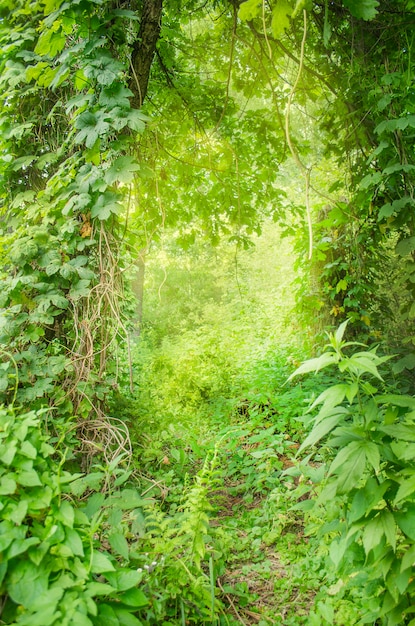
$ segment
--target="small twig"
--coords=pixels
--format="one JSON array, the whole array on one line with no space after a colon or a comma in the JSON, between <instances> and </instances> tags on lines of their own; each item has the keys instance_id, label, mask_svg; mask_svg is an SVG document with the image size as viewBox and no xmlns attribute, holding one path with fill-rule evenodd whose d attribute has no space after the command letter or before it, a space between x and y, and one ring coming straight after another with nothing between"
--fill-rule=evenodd
<instances>
[{"instance_id":1,"label":"small twig","mask_svg":"<svg viewBox=\"0 0 415 626\"><path fill-rule=\"evenodd\" d=\"M243 626L247 626L247 625L240 615L232 599L224 590L219 579L217 579L217 583L222 592L223 593L230 604L236 615L239 621Z\"/></svg>"}]
</instances>

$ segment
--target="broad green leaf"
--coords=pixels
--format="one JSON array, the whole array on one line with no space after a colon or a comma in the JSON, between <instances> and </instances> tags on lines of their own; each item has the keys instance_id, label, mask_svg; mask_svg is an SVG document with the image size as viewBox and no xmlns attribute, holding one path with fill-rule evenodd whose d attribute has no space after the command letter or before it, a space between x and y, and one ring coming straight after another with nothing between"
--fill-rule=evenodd
<instances>
[{"instance_id":1,"label":"broad green leaf","mask_svg":"<svg viewBox=\"0 0 415 626\"><path fill-rule=\"evenodd\" d=\"M394 512L394 516L397 523L402 532L413 541L415 541L415 504L408 504L405 511Z\"/></svg>"},{"instance_id":2,"label":"broad green leaf","mask_svg":"<svg viewBox=\"0 0 415 626\"><path fill-rule=\"evenodd\" d=\"M383 395L378 395L377 400L378 404L390 404L401 407L406 408L415 409L415 397L407 395L389 394L385 394Z\"/></svg>"},{"instance_id":3,"label":"broad green leaf","mask_svg":"<svg viewBox=\"0 0 415 626\"><path fill-rule=\"evenodd\" d=\"M330 474L337 472L335 483L337 493L346 493L356 488L360 481L364 475L366 464L366 450L361 446L361 442L353 441L346 448L340 451L330 467Z\"/></svg>"},{"instance_id":4,"label":"broad green leaf","mask_svg":"<svg viewBox=\"0 0 415 626\"><path fill-rule=\"evenodd\" d=\"M398 255L402 256L406 256L413 253L415 249L415 237L410 237L400 241L396 246L395 250Z\"/></svg>"},{"instance_id":5,"label":"broad green leaf","mask_svg":"<svg viewBox=\"0 0 415 626\"><path fill-rule=\"evenodd\" d=\"M396 495L394 502L395 505L399 503L403 500L405 500L411 497L413 498L415 494L415 475L413 475L407 479L400 480L400 486Z\"/></svg>"},{"instance_id":6,"label":"broad green leaf","mask_svg":"<svg viewBox=\"0 0 415 626\"><path fill-rule=\"evenodd\" d=\"M69 547L71 551L75 556L79 556L84 557L84 550L82 540L78 532L69 526L65 531L66 538L64 543Z\"/></svg>"},{"instance_id":7,"label":"broad green leaf","mask_svg":"<svg viewBox=\"0 0 415 626\"><path fill-rule=\"evenodd\" d=\"M68 294L72 301L76 301L84 297L88 297L90 293L90 280L80 279L74 283Z\"/></svg>"},{"instance_id":8,"label":"broad green leaf","mask_svg":"<svg viewBox=\"0 0 415 626\"><path fill-rule=\"evenodd\" d=\"M6 476L2 476L0 480L0 495L10 495L15 493L17 487L16 482L13 478Z\"/></svg>"},{"instance_id":9,"label":"broad green leaf","mask_svg":"<svg viewBox=\"0 0 415 626\"><path fill-rule=\"evenodd\" d=\"M47 570L42 568L38 568L35 564L27 560L19 560L14 565L8 577L7 591L13 601L17 604L30 609L31 605L36 601L41 594L47 591L48 587L48 578L49 574Z\"/></svg>"},{"instance_id":10,"label":"broad green leaf","mask_svg":"<svg viewBox=\"0 0 415 626\"><path fill-rule=\"evenodd\" d=\"M148 604L148 600L144 593L140 589L136 588L131 588L118 596L121 601L129 606L136 607L142 607Z\"/></svg>"},{"instance_id":11,"label":"broad green leaf","mask_svg":"<svg viewBox=\"0 0 415 626\"><path fill-rule=\"evenodd\" d=\"M101 220L106 220L113 214L118 214L121 210L122 207L118 201L120 198L118 195L112 192L105 192L99 196L94 204L91 209L91 218L97 218Z\"/></svg>"},{"instance_id":12,"label":"broad green leaf","mask_svg":"<svg viewBox=\"0 0 415 626\"><path fill-rule=\"evenodd\" d=\"M111 572L106 572L105 576L111 585L117 589L117 591L125 591L133 588L137 586L141 581L142 577L142 573L136 570L126 569L117 569L117 571Z\"/></svg>"},{"instance_id":13,"label":"broad green leaf","mask_svg":"<svg viewBox=\"0 0 415 626\"><path fill-rule=\"evenodd\" d=\"M391 483L390 481L384 481L383 483L379 484L375 478L372 477L367 480L366 484L355 493L351 505L350 512L348 516L348 522L352 523L369 514L374 508L378 508L381 502L385 493L389 487Z\"/></svg>"},{"instance_id":14,"label":"broad green leaf","mask_svg":"<svg viewBox=\"0 0 415 626\"><path fill-rule=\"evenodd\" d=\"M38 486L42 486L42 483L37 472L34 469L26 471L20 471L17 475L16 479L19 484L23 486L27 486L31 487Z\"/></svg>"},{"instance_id":15,"label":"broad green leaf","mask_svg":"<svg viewBox=\"0 0 415 626\"><path fill-rule=\"evenodd\" d=\"M10 443L7 445L3 443L0 447L0 455L1 463L8 466L12 463L16 453L17 447L16 443ZM5 388L7 389L8 384Z\"/></svg>"},{"instance_id":16,"label":"broad green leaf","mask_svg":"<svg viewBox=\"0 0 415 626\"><path fill-rule=\"evenodd\" d=\"M260 15L260 11L262 4L262 0L247 0L239 5L238 15L241 21L251 21L256 17Z\"/></svg>"},{"instance_id":17,"label":"broad green leaf","mask_svg":"<svg viewBox=\"0 0 415 626\"><path fill-rule=\"evenodd\" d=\"M337 384L329 387L320 394L307 411L311 411L320 404L324 404L326 406L334 407L342 403L349 389L349 385L345 384Z\"/></svg>"},{"instance_id":18,"label":"broad green leaf","mask_svg":"<svg viewBox=\"0 0 415 626\"><path fill-rule=\"evenodd\" d=\"M49 29L44 31L40 36L36 45L35 49L35 53L39 55L46 56L53 58L57 54L62 51L65 45L66 41L66 37L61 29L56 30L56 26L54 29Z\"/></svg>"},{"instance_id":19,"label":"broad green leaf","mask_svg":"<svg viewBox=\"0 0 415 626\"><path fill-rule=\"evenodd\" d=\"M410 568L412 569L415 565L415 545L410 546L402 558L401 567L401 571L403 571Z\"/></svg>"},{"instance_id":20,"label":"broad green leaf","mask_svg":"<svg viewBox=\"0 0 415 626\"><path fill-rule=\"evenodd\" d=\"M290 382L294 377L308 373L313 372L317 372L321 369L337 363L338 361L338 357L335 353L331 352L326 352L320 356L306 361L301 365L292 373L288 379Z\"/></svg>"},{"instance_id":21,"label":"broad green leaf","mask_svg":"<svg viewBox=\"0 0 415 626\"><path fill-rule=\"evenodd\" d=\"M415 430L414 426L408 426L401 423L397 424L385 425L380 425L378 429L384 432L393 438L397 440L401 440L411 442L415 442Z\"/></svg>"},{"instance_id":22,"label":"broad green leaf","mask_svg":"<svg viewBox=\"0 0 415 626\"><path fill-rule=\"evenodd\" d=\"M293 13L293 6L286 0L278 0L273 9L272 14L271 28L273 35L276 39L280 38L284 31L290 27L290 18Z\"/></svg>"},{"instance_id":23,"label":"broad green leaf","mask_svg":"<svg viewBox=\"0 0 415 626\"><path fill-rule=\"evenodd\" d=\"M388 509L384 509L371 520L366 525L363 533L362 540L366 555L377 546L379 545L384 536L394 551L396 548L396 527L393 515Z\"/></svg>"},{"instance_id":24,"label":"broad green leaf","mask_svg":"<svg viewBox=\"0 0 415 626\"><path fill-rule=\"evenodd\" d=\"M129 99L134 95L130 90L120 83L115 83L104 88L101 93L99 97L99 103L104 106L111 108L113 108L117 106L123 108L130 108L130 103Z\"/></svg>"},{"instance_id":25,"label":"broad green leaf","mask_svg":"<svg viewBox=\"0 0 415 626\"><path fill-rule=\"evenodd\" d=\"M113 586L103 583L93 581L87 583L86 588L86 592L90 597L99 596L106 596L113 595L116 590Z\"/></svg>"},{"instance_id":26,"label":"broad green leaf","mask_svg":"<svg viewBox=\"0 0 415 626\"><path fill-rule=\"evenodd\" d=\"M114 551L120 555L127 561L129 557L129 548L128 543L125 537L122 533L117 532L109 535L108 540L110 544Z\"/></svg>"},{"instance_id":27,"label":"broad green leaf","mask_svg":"<svg viewBox=\"0 0 415 626\"><path fill-rule=\"evenodd\" d=\"M19 450L20 454L27 457L27 458L34 459L37 457L37 449L30 443L31 442L27 440L23 442L22 443Z\"/></svg>"},{"instance_id":28,"label":"broad green leaf","mask_svg":"<svg viewBox=\"0 0 415 626\"><path fill-rule=\"evenodd\" d=\"M116 181L126 184L131 183L134 179L134 172L138 171L140 167L134 157L126 156L122 156L117 158L110 168L105 172L105 179L108 184L111 185Z\"/></svg>"},{"instance_id":29,"label":"broad green leaf","mask_svg":"<svg viewBox=\"0 0 415 626\"><path fill-rule=\"evenodd\" d=\"M365 20L371 20L375 18L378 12L377 8L379 4L378 0L343 0L344 5L348 8L354 17L359 18Z\"/></svg>"},{"instance_id":30,"label":"broad green leaf","mask_svg":"<svg viewBox=\"0 0 415 626\"><path fill-rule=\"evenodd\" d=\"M94 573L101 573L115 571L114 566L109 557L105 554L96 550L94 550L92 554L91 565L91 571Z\"/></svg>"},{"instance_id":31,"label":"broad green leaf","mask_svg":"<svg viewBox=\"0 0 415 626\"><path fill-rule=\"evenodd\" d=\"M12 511L8 515L7 517L18 526L21 525L26 516L28 508L28 501L22 498L14 507Z\"/></svg>"},{"instance_id":32,"label":"broad green leaf","mask_svg":"<svg viewBox=\"0 0 415 626\"><path fill-rule=\"evenodd\" d=\"M322 421L315 427L313 429L301 446L299 450L300 452L306 448L315 444L337 426L344 416L344 411L332 415Z\"/></svg>"},{"instance_id":33,"label":"broad green leaf","mask_svg":"<svg viewBox=\"0 0 415 626\"><path fill-rule=\"evenodd\" d=\"M398 460L409 462L412 462L415 458L415 443L409 443L405 441L394 441L389 445L393 453L394 453Z\"/></svg>"},{"instance_id":34,"label":"broad green leaf","mask_svg":"<svg viewBox=\"0 0 415 626\"><path fill-rule=\"evenodd\" d=\"M114 611L119 619L122 626L143 626L143 622L142 622L130 612L124 608L114 605Z\"/></svg>"}]
</instances>

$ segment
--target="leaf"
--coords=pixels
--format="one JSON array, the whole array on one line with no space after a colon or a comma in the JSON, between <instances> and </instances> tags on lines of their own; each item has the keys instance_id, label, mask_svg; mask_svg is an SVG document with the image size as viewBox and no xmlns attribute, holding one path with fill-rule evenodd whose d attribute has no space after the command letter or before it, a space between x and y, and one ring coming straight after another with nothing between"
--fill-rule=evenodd
<instances>
[{"instance_id":1,"label":"leaf","mask_svg":"<svg viewBox=\"0 0 415 626\"><path fill-rule=\"evenodd\" d=\"M415 397L407 395L401 394L403 395L393 394L384 394L377 397L378 404L391 404L395 406L406 408L411 408L409 409L415 410Z\"/></svg>"},{"instance_id":2,"label":"leaf","mask_svg":"<svg viewBox=\"0 0 415 626\"><path fill-rule=\"evenodd\" d=\"M379 430L387 434L396 440L401 440L409 442L415 442L415 429L413 425L407 425L400 423L399 424L383 425L379 425Z\"/></svg>"},{"instance_id":3,"label":"leaf","mask_svg":"<svg viewBox=\"0 0 415 626\"><path fill-rule=\"evenodd\" d=\"M94 204L91 209L91 218L97 218L101 220L106 220L113 214L118 214L121 210L122 207L118 201L120 196L112 192L105 192L99 196Z\"/></svg>"},{"instance_id":4,"label":"leaf","mask_svg":"<svg viewBox=\"0 0 415 626\"><path fill-rule=\"evenodd\" d=\"M118 592L119 591L125 591L132 588L137 586L141 582L142 574L136 570L124 569L118 569L114 572L107 572L105 576L112 586L116 588Z\"/></svg>"},{"instance_id":5,"label":"leaf","mask_svg":"<svg viewBox=\"0 0 415 626\"><path fill-rule=\"evenodd\" d=\"M133 130L140 133L144 132L145 128L145 124L150 118L141 112L140 110L132 109L128 114L126 120L127 126Z\"/></svg>"},{"instance_id":6,"label":"leaf","mask_svg":"<svg viewBox=\"0 0 415 626\"><path fill-rule=\"evenodd\" d=\"M406 256L413 253L415 250L415 237L410 237L400 241L396 246L395 250L398 255L402 256Z\"/></svg>"},{"instance_id":7,"label":"leaf","mask_svg":"<svg viewBox=\"0 0 415 626\"><path fill-rule=\"evenodd\" d=\"M238 15L241 21L251 21L260 14L260 8L262 4L262 0L247 0L241 3L238 11Z\"/></svg>"},{"instance_id":8,"label":"leaf","mask_svg":"<svg viewBox=\"0 0 415 626\"><path fill-rule=\"evenodd\" d=\"M105 172L105 179L108 184L111 185L116 181L126 184L131 183L134 179L134 172L140 169L140 166L134 158L130 156L122 156L117 158L110 168Z\"/></svg>"},{"instance_id":9,"label":"leaf","mask_svg":"<svg viewBox=\"0 0 415 626\"><path fill-rule=\"evenodd\" d=\"M324 404L324 406L331 407L333 408L338 405L342 403L349 389L349 385L343 384L339 384L337 385L333 385L323 391L313 403L307 411L311 411L320 404Z\"/></svg>"},{"instance_id":10,"label":"leaf","mask_svg":"<svg viewBox=\"0 0 415 626\"><path fill-rule=\"evenodd\" d=\"M333 461L329 469L329 475L336 473L340 474L337 482L339 492L345 492L356 486L364 472L366 464L366 456L365 441L353 441L339 452Z\"/></svg>"},{"instance_id":11,"label":"leaf","mask_svg":"<svg viewBox=\"0 0 415 626\"><path fill-rule=\"evenodd\" d=\"M379 4L378 0L343 0L344 5L349 9L351 13L354 17L368 21L374 19L378 12L377 8Z\"/></svg>"},{"instance_id":12,"label":"leaf","mask_svg":"<svg viewBox=\"0 0 415 626\"><path fill-rule=\"evenodd\" d=\"M383 536L385 538L395 551L396 545L396 527L394 518L391 512L386 509L384 509L371 520L366 525L363 533L362 540L366 555L380 544Z\"/></svg>"},{"instance_id":13,"label":"leaf","mask_svg":"<svg viewBox=\"0 0 415 626\"><path fill-rule=\"evenodd\" d=\"M87 111L78 116L75 123L75 127L79 130L75 138L75 142L79 144L84 142L87 148L93 148L93 147L100 135L104 135L109 128L109 123L102 118L103 112L95 114L91 112Z\"/></svg>"},{"instance_id":14,"label":"leaf","mask_svg":"<svg viewBox=\"0 0 415 626\"><path fill-rule=\"evenodd\" d=\"M91 565L91 571L94 573L101 573L115 571L114 566L107 554L94 550L92 554Z\"/></svg>"},{"instance_id":15,"label":"leaf","mask_svg":"<svg viewBox=\"0 0 415 626\"><path fill-rule=\"evenodd\" d=\"M129 98L133 96L133 94L130 89L126 88L122 83L116 83L104 88L101 93L99 97L99 103L104 106L111 108L118 106L122 108L130 108L130 103Z\"/></svg>"},{"instance_id":16,"label":"leaf","mask_svg":"<svg viewBox=\"0 0 415 626\"><path fill-rule=\"evenodd\" d=\"M403 500L407 499L415 494L415 475L412 475L411 477L405 480L400 479L400 486L396 495L394 502L395 505Z\"/></svg>"},{"instance_id":17,"label":"leaf","mask_svg":"<svg viewBox=\"0 0 415 626\"><path fill-rule=\"evenodd\" d=\"M344 409L327 418L320 422L311 432L301 446L299 450L300 452L306 448L315 444L337 426L343 417L344 415Z\"/></svg>"},{"instance_id":18,"label":"leaf","mask_svg":"<svg viewBox=\"0 0 415 626\"><path fill-rule=\"evenodd\" d=\"M143 626L143 622L142 622L130 612L124 608L114 605L114 611L119 619L122 626Z\"/></svg>"},{"instance_id":19,"label":"leaf","mask_svg":"<svg viewBox=\"0 0 415 626\"><path fill-rule=\"evenodd\" d=\"M39 38L34 51L36 54L52 58L57 55L57 53L61 52L65 45L66 41L66 37L62 30L60 29L56 31L56 26L54 30L50 29L47 30L42 33Z\"/></svg>"},{"instance_id":20,"label":"leaf","mask_svg":"<svg viewBox=\"0 0 415 626\"><path fill-rule=\"evenodd\" d=\"M148 600L144 593L139 589L135 588L131 588L118 596L123 603L136 608L145 606L148 604Z\"/></svg>"},{"instance_id":21,"label":"leaf","mask_svg":"<svg viewBox=\"0 0 415 626\"><path fill-rule=\"evenodd\" d=\"M277 39L290 27L290 18L293 13L293 7L285 0L278 0L277 4L273 7L272 15L271 28L273 36Z\"/></svg>"},{"instance_id":22,"label":"leaf","mask_svg":"<svg viewBox=\"0 0 415 626\"><path fill-rule=\"evenodd\" d=\"M70 527L65 529L66 538L64 544L69 547L73 555L84 557L84 551L81 537L77 531Z\"/></svg>"},{"instance_id":23,"label":"leaf","mask_svg":"<svg viewBox=\"0 0 415 626\"><path fill-rule=\"evenodd\" d=\"M93 581L87 583L86 590L87 595L91 597L100 596L108 596L113 594L116 590L113 586L103 583Z\"/></svg>"},{"instance_id":24,"label":"leaf","mask_svg":"<svg viewBox=\"0 0 415 626\"><path fill-rule=\"evenodd\" d=\"M334 364L338 363L338 357L335 353L331 352L324 352L321 356L306 361L295 370L288 379L288 381L292 380L296 376L302 375L306 373L317 372L321 369Z\"/></svg>"},{"instance_id":25,"label":"leaf","mask_svg":"<svg viewBox=\"0 0 415 626\"><path fill-rule=\"evenodd\" d=\"M42 486L42 483L37 472L33 468L32 470L20 471L17 476L17 480L20 485L25 486L31 487L38 486Z\"/></svg>"},{"instance_id":26,"label":"leaf","mask_svg":"<svg viewBox=\"0 0 415 626\"><path fill-rule=\"evenodd\" d=\"M129 557L129 548L128 543L125 537L122 533L113 533L108 536L108 540L113 550L123 557L127 561Z\"/></svg>"},{"instance_id":27,"label":"leaf","mask_svg":"<svg viewBox=\"0 0 415 626\"><path fill-rule=\"evenodd\" d=\"M408 505L405 511L398 512L394 512L394 516L397 523L399 527L406 536L413 541L415 541L415 504L408 504Z\"/></svg>"}]
</instances>

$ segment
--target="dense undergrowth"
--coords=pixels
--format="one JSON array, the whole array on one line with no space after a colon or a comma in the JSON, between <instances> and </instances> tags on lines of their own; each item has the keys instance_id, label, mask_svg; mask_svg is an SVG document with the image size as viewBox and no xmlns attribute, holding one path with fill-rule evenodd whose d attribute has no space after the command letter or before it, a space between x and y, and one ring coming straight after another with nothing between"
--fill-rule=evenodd
<instances>
[{"instance_id":1,"label":"dense undergrowth","mask_svg":"<svg viewBox=\"0 0 415 626\"><path fill-rule=\"evenodd\" d=\"M388 360L374 350L343 342L344 325L331 338L325 353L301 365L313 349L305 333L299 336L292 310L290 250L271 229L266 244L286 250L278 265L266 265L261 248L239 253L237 276L233 250L225 248L184 257L172 250L160 273L160 255L149 265L142 334L132 345L133 389L127 373L112 396L108 440L82 431L82 426L58 423L48 432L47 411L21 412L18 405L2 410L0 489L2 497L1 548L2 624L97 626L276 625L410 624L414 551L411 450L414 444L410 426L415 402L393 376ZM74 438L75 431L80 442L84 434L85 446L81 451ZM127 363L120 361L119 370L128 372ZM215 256L217 264L206 263Z\"/></svg>"}]
</instances>

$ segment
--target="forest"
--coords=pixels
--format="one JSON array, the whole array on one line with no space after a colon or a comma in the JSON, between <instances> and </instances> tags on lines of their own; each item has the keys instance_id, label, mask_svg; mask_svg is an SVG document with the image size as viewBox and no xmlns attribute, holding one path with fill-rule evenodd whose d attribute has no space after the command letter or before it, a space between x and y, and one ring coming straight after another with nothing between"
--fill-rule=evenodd
<instances>
[{"instance_id":1,"label":"forest","mask_svg":"<svg viewBox=\"0 0 415 626\"><path fill-rule=\"evenodd\" d=\"M1 0L0 19L0 624L28 626L290 626L415 625L415 52L415 0Z\"/></svg>"}]
</instances>

